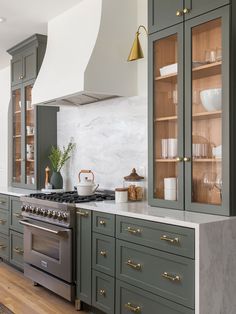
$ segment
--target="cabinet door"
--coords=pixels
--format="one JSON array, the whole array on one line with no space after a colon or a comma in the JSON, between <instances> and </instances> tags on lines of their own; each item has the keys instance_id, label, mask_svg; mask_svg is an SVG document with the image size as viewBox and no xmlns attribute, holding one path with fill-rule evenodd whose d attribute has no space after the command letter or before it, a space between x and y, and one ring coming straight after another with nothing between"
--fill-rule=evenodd
<instances>
[{"instance_id":1,"label":"cabinet door","mask_svg":"<svg viewBox=\"0 0 236 314\"><path fill-rule=\"evenodd\" d=\"M18 84L21 83L22 79L22 73L23 69L22 60L22 56L19 54L18 54L14 56L11 61L11 82L13 86Z\"/></svg>"},{"instance_id":2,"label":"cabinet door","mask_svg":"<svg viewBox=\"0 0 236 314\"><path fill-rule=\"evenodd\" d=\"M186 119L185 145L186 157L185 161L186 171L186 209L191 210L215 214L229 215L229 117L229 36L224 34L229 34L229 11L228 7L224 7L186 22L185 31L186 29L185 51L186 59L185 86L186 96L185 100L186 104L185 109Z\"/></svg>"},{"instance_id":3,"label":"cabinet door","mask_svg":"<svg viewBox=\"0 0 236 314\"><path fill-rule=\"evenodd\" d=\"M79 209L76 214L77 214L77 228L76 237L77 259L76 271L77 275L76 282L77 283L76 290L76 296L79 300L91 305L92 299L92 252L91 254L92 248L92 215L90 211Z\"/></svg>"},{"instance_id":4,"label":"cabinet door","mask_svg":"<svg viewBox=\"0 0 236 314\"><path fill-rule=\"evenodd\" d=\"M185 0L184 14L185 18L186 19L190 19L198 15L200 15L206 13L210 11L218 8L222 6L226 5L230 3L230 0Z\"/></svg>"},{"instance_id":5,"label":"cabinet door","mask_svg":"<svg viewBox=\"0 0 236 314\"><path fill-rule=\"evenodd\" d=\"M23 175L24 153L24 149L22 145L22 132L23 110L22 93L21 84L19 87L19 85L12 89L12 115L13 119L12 134L13 139L12 140L13 145L12 148L13 161L12 174L12 183L13 185L17 184L21 184L23 179Z\"/></svg>"},{"instance_id":6,"label":"cabinet door","mask_svg":"<svg viewBox=\"0 0 236 314\"><path fill-rule=\"evenodd\" d=\"M35 46L24 51L22 55L23 65L23 82L25 82L36 78L37 74L37 48L36 50Z\"/></svg>"},{"instance_id":7,"label":"cabinet door","mask_svg":"<svg viewBox=\"0 0 236 314\"><path fill-rule=\"evenodd\" d=\"M182 0L149 0L148 4L149 26L149 33L152 33L177 24L183 22L183 13L184 1Z\"/></svg>"},{"instance_id":8,"label":"cabinet door","mask_svg":"<svg viewBox=\"0 0 236 314\"><path fill-rule=\"evenodd\" d=\"M170 208L183 209L183 164L182 160L183 154L183 23L179 25L151 35L149 39L149 142L149 187L149 202L151 205Z\"/></svg>"}]
</instances>

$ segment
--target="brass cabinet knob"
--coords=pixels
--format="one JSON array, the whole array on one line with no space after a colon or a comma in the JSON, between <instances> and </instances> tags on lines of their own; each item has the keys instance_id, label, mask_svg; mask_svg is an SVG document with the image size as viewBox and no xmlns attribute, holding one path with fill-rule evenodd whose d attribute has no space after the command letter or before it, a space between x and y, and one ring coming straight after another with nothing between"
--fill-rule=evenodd
<instances>
[{"instance_id":1,"label":"brass cabinet knob","mask_svg":"<svg viewBox=\"0 0 236 314\"><path fill-rule=\"evenodd\" d=\"M105 289L100 289L99 292L100 295L105 297L106 293Z\"/></svg>"},{"instance_id":2,"label":"brass cabinet knob","mask_svg":"<svg viewBox=\"0 0 236 314\"><path fill-rule=\"evenodd\" d=\"M189 14L191 11L192 10L188 8L184 8L183 13L185 14Z\"/></svg>"},{"instance_id":3,"label":"brass cabinet knob","mask_svg":"<svg viewBox=\"0 0 236 314\"><path fill-rule=\"evenodd\" d=\"M99 223L101 226L105 226L106 224L106 222L104 220L100 220Z\"/></svg>"},{"instance_id":4,"label":"brass cabinet knob","mask_svg":"<svg viewBox=\"0 0 236 314\"><path fill-rule=\"evenodd\" d=\"M176 161L178 162L182 162L183 161L183 157L176 157Z\"/></svg>"},{"instance_id":5,"label":"brass cabinet knob","mask_svg":"<svg viewBox=\"0 0 236 314\"><path fill-rule=\"evenodd\" d=\"M183 10L178 9L176 12L176 16L180 17L181 16L183 15Z\"/></svg>"},{"instance_id":6,"label":"brass cabinet knob","mask_svg":"<svg viewBox=\"0 0 236 314\"><path fill-rule=\"evenodd\" d=\"M192 159L188 157L184 157L184 162L190 162L191 160Z\"/></svg>"},{"instance_id":7,"label":"brass cabinet knob","mask_svg":"<svg viewBox=\"0 0 236 314\"><path fill-rule=\"evenodd\" d=\"M107 252L105 250L101 250L100 253L101 256L106 257L107 256Z\"/></svg>"}]
</instances>

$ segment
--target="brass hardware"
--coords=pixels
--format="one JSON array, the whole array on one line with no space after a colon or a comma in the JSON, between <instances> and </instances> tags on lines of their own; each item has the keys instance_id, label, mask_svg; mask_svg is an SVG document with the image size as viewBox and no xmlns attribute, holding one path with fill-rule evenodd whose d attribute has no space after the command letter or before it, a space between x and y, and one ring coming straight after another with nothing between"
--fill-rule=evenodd
<instances>
[{"instance_id":1,"label":"brass hardware","mask_svg":"<svg viewBox=\"0 0 236 314\"><path fill-rule=\"evenodd\" d=\"M160 237L161 240L169 242L174 244L175 243L179 243L179 241L180 243L179 238L175 237L177 238L171 238L166 235L164 235Z\"/></svg>"},{"instance_id":2,"label":"brass hardware","mask_svg":"<svg viewBox=\"0 0 236 314\"><path fill-rule=\"evenodd\" d=\"M184 8L183 13L186 14L190 13L191 11L192 10L188 8Z\"/></svg>"},{"instance_id":3,"label":"brass hardware","mask_svg":"<svg viewBox=\"0 0 236 314\"><path fill-rule=\"evenodd\" d=\"M6 201L0 201L0 203L1 205L6 204Z\"/></svg>"},{"instance_id":4,"label":"brass hardware","mask_svg":"<svg viewBox=\"0 0 236 314\"><path fill-rule=\"evenodd\" d=\"M141 45L139 40L140 30L142 28L144 29L147 35L148 35L148 33L146 27L142 25L141 24L138 28L137 33L136 31L135 39L134 41L127 61L136 61L136 60L144 58L144 56Z\"/></svg>"},{"instance_id":5,"label":"brass hardware","mask_svg":"<svg viewBox=\"0 0 236 314\"><path fill-rule=\"evenodd\" d=\"M88 212L78 211L77 210L77 214L84 217L88 217L89 213Z\"/></svg>"},{"instance_id":6,"label":"brass hardware","mask_svg":"<svg viewBox=\"0 0 236 314\"><path fill-rule=\"evenodd\" d=\"M13 213L13 217L14 216L19 219L20 219L24 217L20 214L18 213Z\"/></svg>"},{"instance_id":7,"label":"brass hardware","mask_svg":"<svg viewBox=\"0 0 236 314\"><path fill-rule=\"evenodd\" d=\"M4 249L8 246L6 246L2 244L0 244L0 249Z\"/></svg>"},{"instance_id":8,"label":"brass hardware","mask_svg":"<svg viewBox=\"0 0 236 314\"><path fill-rule=\"evenodd\" d=\"M126 230L125 228L125 230L132 234L141 234L142 230L138 228L134 228L129 226Z\"/></svg>"},{"instance_id":9,"label":"brass hardware","mask_svg":"<svg viewBox=\"0 0 236 314\"><path fill-rule=\"evenodd\" d=\"M183 158L181 157L176 157L176 161L178 162L182 162L183 160Z\"/></svg>"},{"instance_id":10,"label":"brass hardware","mask_svg":"<svg viewBox=\"0 0 236 314\"><path fill-rule=\"evenodd\" d=\"M188 157L184 157L184 162L190 162L191 160L192 159Z\"/></svg>"},{"instance_id":11,"label":"brass hardware","mask_svg":"<svg viewBox=\"0 0 236 314\"><path fill-rule=\"evenodd\" d=\"M104 297L106 296L106 292L105 289L100 289L99 292L100 295Z\"/></svg>"},{"instance_id":12,"label":"brass hardware","mask_svg":"<svg viewBox=\"0 0 236 314\"><path fill-rule=\"evenodd\" d=\"M4 224L8 221L2 219L0 219L0 224Z\"/></svg>"},{"instance_id":13,"label":"brass hardware","mask_svg":"<svg viewBox=\"0 0 236 314\"><path fill-rule=\"evenodd\" d=\"M174 282L177 281L179 282L181 280L179 275L173 275L166 272L165 271L162 275L162 277L168 280L170 280Z\"/></svg>"},{"instance_id":14,"label":"brass hardware","mask_svg":"<svg viewBox=\"0 0 236 314\"><path fill-rule=\"evenodd\" d=\"M23 79L24 77L24 75L21 75L19 78L19 80Z\"/></svg>"},{"instance_id":15,"label":"brass hardware","mask_svg":"<svg viewBox=\"0 0 236 314\"><path fill-rule=\"evenodd\" d=\"M24 254L24 251L21 249L17 247L16 247L12 250L16 253L22 255Z\"/></svg>"},{"instance_id":16,"label":"brass hardware","mask_svg":"<svg viewBox=\"0 0 236 314\"><path fill-rule=\"evenodd\" d=\"M103 220L100 220L99 223L100 225L105 226L106 224L107 223Z\"/></svg>"},{"instance_id":17,"label":"brass hardware","mask_svg":"<svg viewBox=\"0 0 236 314\"><path fill-rule=\"evenodd\" d=\"M180 17L181 16L183 15L183 10L178 9L176 12L176 16Z\"/></svg>"},{"instance_id":18,"label":"brass hardware","mask_svg":"<svg viewBox=\"0 0 236 314\"><path fill-rule=\"evenodd\" d=\"M137 313L141 313L141 307L139 306L132 305L131 301L130 303L129 301L126 305L125 303L125 308L132 312Z\"/></svg>"},{"instance_id":19,"label":"brass hardware","mask_svg":"<svg viewBox=\"0 0 236 314\"><path fill-rule=\"evenodd\" d=\"M101 250L100 253L101 256L106 257L107 256L107 252L105 250Z\"/></svg>"},{"instance_id":20,"label":"brass hardware","mask_svg":"<svg viewBox=\"0 0 236 314\"><path fill-rule=\"evenodd\" d=\"M48 232L53 234L58 235L60 236L65 234L69 232L68 231L67 229L59 230L54 230L47 228L37 225L33 224L28 222L28 220L20 220L19 223L25 226L31 227L37 229Z\"/></svg>"},{"instance_id":21,"label":"brass hardware","mask_svg":"<svg viewBox=\"0 0 236 314\"><path fill-rule=\"evenodd\" d=\"M141 264L139 263L135 263L130 259L126 262L126 266L127 265L132 268L136 270L141 270L142 268Z\"/></svg>"}]
</instances>

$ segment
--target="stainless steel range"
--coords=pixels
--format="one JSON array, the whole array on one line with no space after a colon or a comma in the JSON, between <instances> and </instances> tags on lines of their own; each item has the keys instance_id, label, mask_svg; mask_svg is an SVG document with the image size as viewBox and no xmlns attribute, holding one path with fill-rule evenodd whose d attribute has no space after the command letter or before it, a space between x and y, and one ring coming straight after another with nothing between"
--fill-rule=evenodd
<instances>
[{"instance_id":1,"label":"stainless steel range","mask_svg":"<svg viewBox=\"0 0 236 314\"><path fill-rule=\"evenodd\" d=\"M75 237L75 205L79 203L95 201L114 200L114 194L101 192L90 196L79 196L75 190L71 192L46 194L42 193L36 193L25 197L21 197L22 204L22 212L23 218L20 222L24 227L24 272L26 276L35 282L49 289L68 300L73 302L75 295L75 267L76 263L75 258Z\"/></svg>"}]
</instances>

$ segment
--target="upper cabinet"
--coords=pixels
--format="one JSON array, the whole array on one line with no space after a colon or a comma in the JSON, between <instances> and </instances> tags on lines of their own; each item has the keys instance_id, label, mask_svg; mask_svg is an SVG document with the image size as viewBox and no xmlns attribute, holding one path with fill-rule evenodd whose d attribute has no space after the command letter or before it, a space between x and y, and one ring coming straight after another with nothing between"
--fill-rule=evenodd
<instances>
[{"instance_id":1,"label":"upper cabinet","mask_svg":"<svg viewBox=\"0 0 236 314\"><path fill-rule=\"evenodd\" d=\"M10 120L12 137L11 154L12 152L11 182L12 186L25 188L38 189L44 186L44 181L45 169L49 162L48 157L52 145L56 145L57 141L57 114L58 108L54 107L41 107L32 105L32 89L39 70L41 66L46 48L46 36L36 34L7 51L12 55L11 68L12 95L11 100L11 111L12 115Z\"/></svg>"},{"instance_id":2,"label":"upper cabinet","mask_svg":"<svg viewBox=\"0 0 236 314\"><path fill-rule=\"evenodd\" d=\"M235 157L236 133L235 126L236 110L234 105L236 96L234 87L235 73L234 52L231 48L230 39L234 48L235 40L234 35L230 37L231 31L235 26L230 17L234 8L230 6L225 6L186 21L182 23L155 33L149 36L149 203L155 206L222 215L235 215L236 196L233 192L235 186L236 176Z\"/></svg>"},{"instance_id":3,"label":"upper cabinet","mask_svg":"<svg viewBox=\"0 0 236 314\"><path fill-rule=\"evenodd\" d=\"M149 18L149 33L153 33L160 30L167 28L182 22L185 20L190 19L197 16L218 8L225 5L229 4L231 0L168 0L149 0L148 4Z\"/></svg>"}]
</instances>

